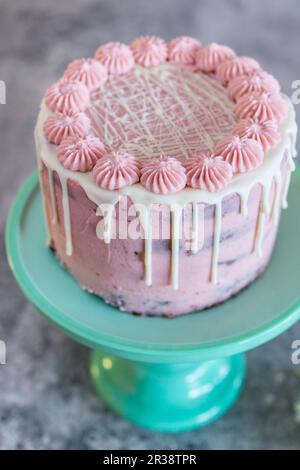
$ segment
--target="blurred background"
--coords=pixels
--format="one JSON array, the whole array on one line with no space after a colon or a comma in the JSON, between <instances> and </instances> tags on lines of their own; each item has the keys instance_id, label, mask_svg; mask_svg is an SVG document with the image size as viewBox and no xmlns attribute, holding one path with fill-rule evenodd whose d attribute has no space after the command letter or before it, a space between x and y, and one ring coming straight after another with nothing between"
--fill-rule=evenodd
<instances>
[{"instance_id":1,"label":"blurred background","mask_svg":"<svg viewBox=\"0 0 300 470\"><path fill-rule=\"evenodd\" d=\"M88 351L64 336L43 320L26 301L9 271L4 250L4 224L8 208L20 184L35 169L35 156L33 130L40 100L46 87L61 75L69 61L84 56L90 56L101 43L118 40L129 44L136 36L147 34L159 35L167 39L180 35L194 36L204 43L215 41L231 46L240 54L253 56L269 71L279 79L286 94L292 95L291 82L300 78L300 0L147 0L22 0L0 0L0 79L5 81L7 88L6 105L0 103L0 135L1 155L0 184L0 338L7 343L7 364L0 367L0 449L7 449L191 449L300 449L300 366L294 366L291 361L291 342L300 338L299 324L272 342L248 354L248 373L246 387L234 408L220 420L204 429L175 435L154 433L140 429L124 421L108 410L91 389L88 372Z\"/></svg>"}]
</instances>

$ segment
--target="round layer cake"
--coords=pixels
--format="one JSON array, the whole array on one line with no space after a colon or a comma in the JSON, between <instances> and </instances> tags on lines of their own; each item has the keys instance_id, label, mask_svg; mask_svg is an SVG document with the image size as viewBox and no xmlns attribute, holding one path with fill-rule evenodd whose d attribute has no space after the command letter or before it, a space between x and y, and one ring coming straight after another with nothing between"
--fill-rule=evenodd
<instances>
[{"instance_id":1,"label":"round layer cake","mask_svg":"<svg viewBox=\"0 0 300 470\"><path fill-rule=\"evenodd\" d=\"M281 93L278 81L251 58L238 56L228 47L216 44L203 45L193 38L181 37L166 43L163 39L147 36L136 39L130 46L119 43L109 43L97 48L94 58L76 60L69 64L60 80L46 90L37 123L35 133L48 242L58 258L83 288L125 311L156 316L176 316L204 309L228 299L255 280L264 270L272 254L282 207L287 207L287 196L291 173L294 169L295 143L297 131L294 109L289 99Z\"/></svg>"}]
</instances>

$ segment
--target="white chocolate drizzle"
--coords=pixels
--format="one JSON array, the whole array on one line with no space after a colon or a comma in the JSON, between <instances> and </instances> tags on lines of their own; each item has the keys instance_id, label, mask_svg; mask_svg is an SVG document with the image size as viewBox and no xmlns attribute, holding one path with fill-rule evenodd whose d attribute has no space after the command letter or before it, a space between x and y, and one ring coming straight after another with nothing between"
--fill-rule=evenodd
<instances>
[{"instance_id":1,"label":"white chocolate drizzle","mask_svg":"<svg viewBox=\"0 0 300 470\"><path fill-rule=\"evenodd\" d=\"M198 206L196 202L192 202L192 235L191 250L193 254L197 253L198 249L199 229L199 227Z\"/></svg>"},{"instance_id":2,"label":"white chocolate drizzle","mask_svg":"<svg viewBox=\"0 0 300 470\"><path fill-rule=\"evenodd\" d=\"M273 177L269 180L261 185L261 192L260 209L259 209L257 225L255 243L255 250L259 258L263 256L263 245L265 230L266 217L270 211L270 204L269 200L270 196L270 190L272 183Z\"/></svg>"},{"instance_id":3,"label":"white chocolate drizzle","mask_svg":"<svg viewBox=\"0 0 300 470\"><path fill-rule=\"evenodd\" d=\"M219 202L215 204L214 226L213 243L212 257L211 278L211 282L216 285L218 278L218 263L220 244L221 229L222 209L222 201Z\"/></svg>"},{"instance_id":4,"label":"white chocolate drizzle","mask_svg":"<svg viewBox=\"0 0 300 470\"><path fill-rule=\"evenodd\" d=\"M104 243L109 244L110 244L112 237L112 225L114 209L115 206L111 204L102 204L96 208L96 215L98 216L103 215L104 223L104 228L102 233L102 229L100 221L96 227L96 234L99 239L103 238Z\"/></svg>"},{"instance_id":5,"label":"white chocolate drizzle","mask_svg":"<svg viewBox=\"0 0 300 470\"><path fill-rule=\"evenodd\" d=\"M66 245L66 252L67 256L72 256L73 250L72 235L71 228L71 224L70 209L68 191L68 179L66 178L60 177L61 186L62 190L62 198L63 216L65 233Z\"/></svg>"},{"instance_id":6,"label":"white chocolate drizzle","mask_svg":"<svg viewBox=\"0 0 300 470\"><path fill-rule=\"evenodd\" d=\"M234 107L225 89L216 81L201 73L195 73L189 70L184 70L179 73L177 67L170 63L148 69L137 66L128 74L116 77L110 77L104 88L91 94L91 105L87 112L91 120L94 131L106 145L109 150L120 150L135 154L140 159L158 156L162 154L187 158L197 152L200 148L213 150L214 146L219 139L229 134L235 124Z\"/></svg>"},{"instance_id":7,"label":"white chocolate drizzle","mask_svg":"<svg viewBox=\"0 0 300 470\"><path fill-rule=\"evenodd\" d=\"M247 217L248 213L248 204L249 192L244 191L243 193L240 193L240 213L245 217Z\"/></svg>"},{"instance_id":8,"label":"white chocolate drizzle","mask_svg":"<svg viewBox=\"0 0 300 470\"><path fill-rule=\"evenodd\" d=\"M147 211L144 224L144 235L145 241L144 252L145 274L145 282L147 286L152 286L152 219L151 221L152 215L152 209L151 204Z\"/></svg>"},{"instance_id":9,"label":"white chocolate drizzle","mask_svg":"<svg viewBox=\"0 0 300 470\"><path fill-rule=\"evenodd\" d=\"M286 177L285 185L283 193L282 206L283 209L287 209L288 207L288 203L287 198L290 184L291 178L291 172L289 172Z\"/></svg>"},{"instance_id":10,"label":"white chocolate drizzle","mask_svg":"<svg viewBox=\"0 0 300 470\"><path fill-rule=\"evenodd\" d=\"M48 178L50 195L51 205L51 211L52 215L51 222L54 224L58 223L57 222L57 209L55 193L54 186L53 176L53 172L49 167L48 169Z\"/></svg>"},{"instance_id":11,"label":"white chocolate drizzle","mask_svg":"<svg viewBox=\"0 0 300 470\"><path fill-rule=\"evenodd\" d=\"M263 249L262 251L263 245L263 241L265 226L265 219L266 215L261 209L258 216L257 228L255 242L255 250L259 258L260 257L261 258L263 254Z\"/></svg>"},{"instance_id":12,"label":"white chocolate drizzle","mask_svg":"<svg viewBox=\"0 0 300 470\"><path fill-rule=\"evenodd\" d=\"M281 193L282 185L282 173L280 168L279 170L275 176L274 181L275 179L275 193L272 210L272 220L275 225L277 225L279 219L280 211L281 207L280 206Z\"/></svg>"},{"instance_id":13,"label":"white chocolate drizzle","mask_svg":"<svg viewBox=\"0 0 300 470\"><path fill-rule=\"evenodd\" d=\"M286 207L286 199L290 178L290 173L295 167L293 159L296 153L294 148L297 129L294 109L286 96L290 109L288 119L279 126L282 138L277 147L266 153L262 165L254 171L248 173L235 175L227 187L216 193L187 188L179 192L165 196L149 192L139 184L124 188L117 191L109 191L97 187L93 180L91 173L80 173L67 170L58 162L53 146L48 143L43 133L43 124L47 116L51 114L43 103L37 125L35 135L40 168L42 162L50 172L56 172L61 181L63 216L66 239L66 254L71 257L73 251L72 236L67 181L72 180L80 184L89 199L97 205L96 215L104 215L104 232L101 238L100 228L97 224L97 237L104 239L104 243L109 244L111 240L112 228L113 210L120 198L124 196L130 198L135 206L144 206L145 210L138 211L140 223L144 231L144 248L145 282L147 286L152 286L152 235L151 208L156 204L161 204L169 206L171 213L171 284L175 290L179 288L180 234L182 211L188 204L192 204L192 232L191 251L196 254L198 250L198 232L197 227L199 225L197 204L215 205L214 227L211 266L211 282L215 284L218 280L218 264L222 226L222 200L235 192L240 198L240 211L243 216L248 216L248 201L251 190L258 183L262 187L260 207L257 223L254 245L254 249L258 256L263 256L263 246L266 218L270 212L270 192L274 180L275 195L273 202L271 219L274 223L278 222L281 206ZM281 171L281 162L286 159L288 172L283 186ZM109 210L103 211L105 204L111 205ZM106 126L110 125L108 120Z\"/></svg>"},{"instance_id":14,"label":"white chocolate drizzle","mask_svg":"<svg viewBox=\"0 0 300 470\"><path fill-rule=\"evenodd\" d=\"M39 179L39 183L41 188L43 187L42 182L42 178L43 162L40 156L41 154L41 147L40 142L38 138L38 131L36 126L34 133L35 143L36 147L37 161ZM43 209L44 225L46 233L46 245L50 247L51 240L49 223L46 202L45 195L43 190L41 190L41 196Z\"/></svg>"},{"instance_id":15,"label":"white chocolate drizzle","mask_svg":"<svg viewBox=\"0 0 300 470\"><path fill-rule=\"evenodd\" d=\"M176 204L171 205L171 283L174 290L177 290L179 286L179 261L180 241L180 237L181 217L184 206Z\"/></svg>"}]
</instances>

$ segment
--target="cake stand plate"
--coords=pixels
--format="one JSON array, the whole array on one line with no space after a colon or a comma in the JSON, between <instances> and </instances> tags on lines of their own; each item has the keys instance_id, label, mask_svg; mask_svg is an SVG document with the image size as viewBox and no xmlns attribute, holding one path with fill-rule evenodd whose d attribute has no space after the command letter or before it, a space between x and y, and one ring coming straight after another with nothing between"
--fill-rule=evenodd
<instances>
[{"instance_id":1,"label":"cake stand plate","mask_svg":"<svg viewBox=\"0 0 300 470\"><path fill-rule=\"evenodd\" d=\"M41 200L37 173L33 174L21 188L10 211L6 228L6 244L9 263L18 283L26 296L45 317L64 332L76 340L92 348L90 371L95 390L117 412L130 420L143 426L162 431L179 431L207 424L218 417L231 406L241 389L245 374L244 352L262 344L283 332L300 318L300 222L299 211L300 189L300 171L293 175L289 198L289 209L283 213L274 254L265 274L250 287L228 302L200 313L196 313L172 319L137 316L122 312L106 304L99 298L82 290L73 278L60 265L52 252L46 247Z\"/></svg>"}]
</instances>

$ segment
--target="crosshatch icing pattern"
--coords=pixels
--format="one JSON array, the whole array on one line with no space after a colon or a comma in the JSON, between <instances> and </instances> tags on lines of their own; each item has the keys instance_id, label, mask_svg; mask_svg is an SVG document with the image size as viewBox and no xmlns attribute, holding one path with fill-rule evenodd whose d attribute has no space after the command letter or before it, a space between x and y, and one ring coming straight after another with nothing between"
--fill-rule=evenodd
<instances>
[{"instance_id":1,"label":"crosshatch icing pattern","mask_svg":"<svg viewBox=\"0 0 300 470\"><path fill-rule=\"evenodd\" d=\"M217 142L231 132L236 122L234 114L234 106L226 91L218 82L203 74L196 74L189 70L183 70L179 75L176 66L170 64L148 69L137 67L127 74L110 78L103 89L97 90L91 95L91 104L87 112L90 118L94 132L106 145L112 151L124 151L134 154L140 159L164 155L176 157L190 157L201 150L213 150Z\"/></svg>"}]
</instances>

